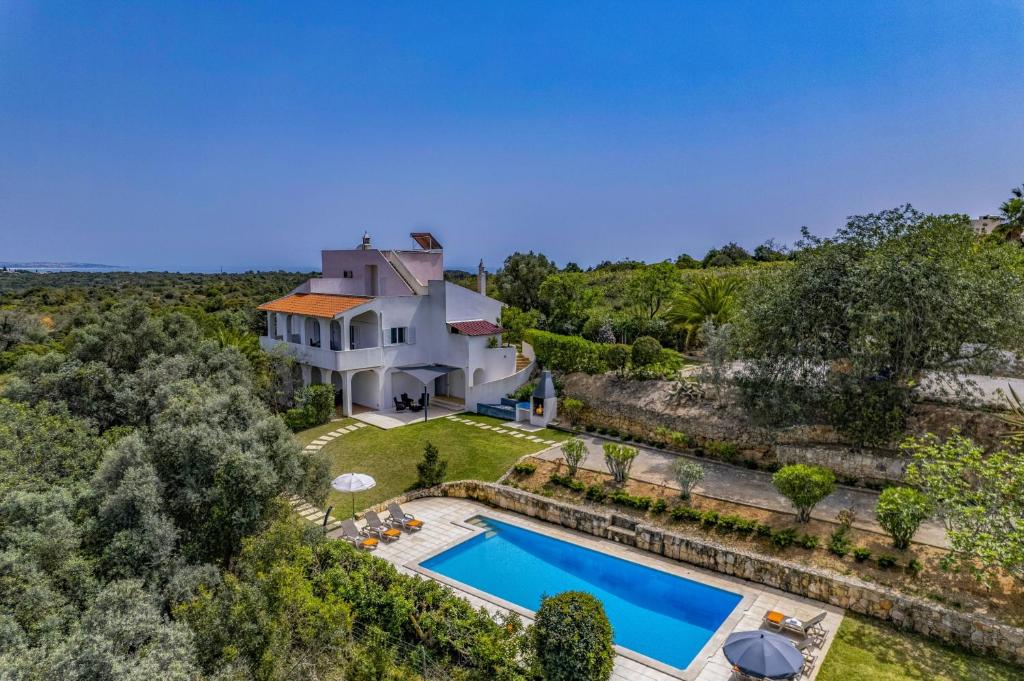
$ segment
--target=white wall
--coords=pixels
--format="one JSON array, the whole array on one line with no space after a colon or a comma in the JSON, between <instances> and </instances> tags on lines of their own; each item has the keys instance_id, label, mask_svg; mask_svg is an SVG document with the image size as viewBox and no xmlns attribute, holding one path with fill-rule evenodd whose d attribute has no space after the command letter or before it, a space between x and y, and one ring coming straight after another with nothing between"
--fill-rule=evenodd
<instances>
[{"instance_id":1,"label":"white wall","mask_svg":"<svg viewBox=\"0 0 1024 681\"><path fill-rule=\"evenodd\" d=\"M352 402L367 406L373 408L380 408L379 400L379 378L377 372L373 370L356 372L352 376L352 388L351 390Z\"/></svg>"},{"instance_id":2,"label":"white wall","mask_svg":"<svg viewBox=\"0 0 1024 681\"><path fill-rule=\"evenodd\" d=\"M499 403L500 399L517 389L528 381L536 362L532 362L520 371L510 376L469 388L466 398L466 410L474 411L478 403L490 404Z\"/></svg>"}]
</instances>

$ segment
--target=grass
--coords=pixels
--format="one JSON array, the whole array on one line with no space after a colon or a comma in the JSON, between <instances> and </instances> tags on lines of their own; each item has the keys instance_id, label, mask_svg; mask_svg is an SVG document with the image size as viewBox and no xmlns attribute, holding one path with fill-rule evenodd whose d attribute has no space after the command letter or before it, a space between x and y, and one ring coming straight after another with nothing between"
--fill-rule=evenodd
<instances>
[{"instance_id":1,"label":"grass","mask_svg":"<svg viewBox=\"0 0 1024 681\"><path fill-rule=\"evenodd\" d=\"M374 477L378 484L372 490L356 494L355 504L357 509L365 508L398 495L410 488L417 480L416 464L421 460L425 444L430 441L438 448L441 458L448 460L446 480L475 479L495 482L519 457L545 449L549 445L474 427L445 419L437 419L389 430L382 430L371 426L340 436L320 450L330 458L332 477L348 472L366 473ZM332 514L339 518L350 517L352 505L351 496L331 491L327 503L336 506ZM351 421L347 419L301 432L297 436L304 444ZM545 440L563 441L568 435L558 431L545 429L532 434ZM475 415L468 418L490 425L508 425L506 421Z\"/></svg>"},{"instance_id":2,"label":"grass","mask_svg":"<svg viewBox=\"0 0 1024 681\"><path fill-rule=\"evenodd\" d=\"M817 677L818 681L850 681L854 679L869 679L873 681L1007 681L1024 678L1024 672L1021 668L947 647L918 635L899 631L885 624L849 613L844 619Z\"/></svg>"}]
</instances>

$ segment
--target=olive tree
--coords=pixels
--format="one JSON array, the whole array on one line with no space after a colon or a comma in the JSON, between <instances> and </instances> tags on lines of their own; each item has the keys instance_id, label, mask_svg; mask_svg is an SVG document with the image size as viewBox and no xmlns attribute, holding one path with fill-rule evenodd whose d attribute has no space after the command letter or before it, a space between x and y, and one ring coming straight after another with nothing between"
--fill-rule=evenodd
<instances>
[{"instance_id":1,"label":"olive tree","mask_svg":"<svg viewBox=\"0 0 1024 681\"><path fill-rule=\"evenodd\" d=\"M1020 250L1005 244L977 241L965 215L926 215L906 206L870 215L852 217L835 237L824 239L806 233L791 267L771 268L753 279L742 295L740 308L734 318L733 353L742 362L735 378L745 404L762 419L778 424L823 418L837 426L856 444L886 442L903 428L914 388L927 379L934 387L967 399L974 389L962 376L965 366L980 370L998 359L1001 349L1020 347L1024 331L1024 286Z\"/></svg>"},{"instance_id":2,"label":"olive tree","mask_svg":"<svg viewBox=\"0 0 1024 681\"><path fill-rule=\"evenodd\" d=\"M824 467L804 464L794 464L782 468L773 475L772 481L778 492L788 499L793 505L797 511L797 521L802 523L809 522L811 512L814 506L833 492L835 488L836 479L834 473L829 469Z\"/></svg>"},{"instance_id":3,"label":"olive tree","mask_svg":"<svg viewBox=\"0 0 1024 681\"><path fill-rule=\"evenodd\" d=\"M673 464L673 472L675 480L680 486L680 496L684 499L689 499L692 493L693 488L704 478L705 472L703 467L699 464L684 458L679 458Z\"/></svg>"}]
</instances>

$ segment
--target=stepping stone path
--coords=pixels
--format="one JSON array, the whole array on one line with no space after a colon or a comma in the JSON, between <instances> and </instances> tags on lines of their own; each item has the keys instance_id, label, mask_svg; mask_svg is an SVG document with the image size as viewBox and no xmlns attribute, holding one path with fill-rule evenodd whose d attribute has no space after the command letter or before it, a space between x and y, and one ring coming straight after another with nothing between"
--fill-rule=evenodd
<instances>
[{"instance_id":1,"label":"stepping stone path","mask_svg":"<svg viewBox=\"0 0 1024 681\"><path fill-rule=\"evenodd\" d=\"M320 509L301 498L293 495L286 497L294 512L302 518L310 522L319 526L323 526L325 515L324 511ZM326 526L327 532L327 536L333 538L340 536L340 530L341 522L332 516L328 518Z\"/></svg>"},{"instance_id":2,"label":"stepping stone path","mask_svg":"<svg viewBox=\"0 0 1024 681\"><path fill-rule=\"evenodd\" d=\"M306 445L303 451L306 453L312 453L318 451L325 445L344 434L353 432L362 428L367 427L368 424L360 422L341 427L324 435L320 436Z\"/></svg>"},{"instance_id":3,"label":"stepping stone path","mask_svg":"<svg viewBox=\"0 0 1024 681\"><path fill-rule=\"evenodd\" d=\"M549 445L555 445L559 443L556 440L544 439L531 434L495 426L454 415L443 417L454 422L470 425L485 430L490 430L496 433L506 435L517 438L525 438L530 441Z\"/></svg>"}]
</instances>

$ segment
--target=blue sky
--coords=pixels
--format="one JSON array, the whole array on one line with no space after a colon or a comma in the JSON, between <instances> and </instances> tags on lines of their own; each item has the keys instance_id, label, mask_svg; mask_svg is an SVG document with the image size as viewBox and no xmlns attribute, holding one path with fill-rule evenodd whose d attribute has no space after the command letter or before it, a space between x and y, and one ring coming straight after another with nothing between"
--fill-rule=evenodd
<instances>
[{"instance_id":1,"label":"blue sky","mask_svg":"<svg viewBox=\"0 0 1024 681\"><path fill-rule=\"evenodd\" d=\"M926 212L992 213L1024 176L1024 2L518 2L258 3L254 2L44 3L0 0L0 260L46 259L92 261L165 268L317 266L321 247L350 247L367 228L379 245L406 245L410 229L433 229L446 245L448 263L472 265L481 257L493 268L512 250L540 249L561 264L629 257L653 261L735 240L751 248L769 237L792 243L802 224L828 234L847 216L910 202Z\"/></svg>"}]
</instances>

